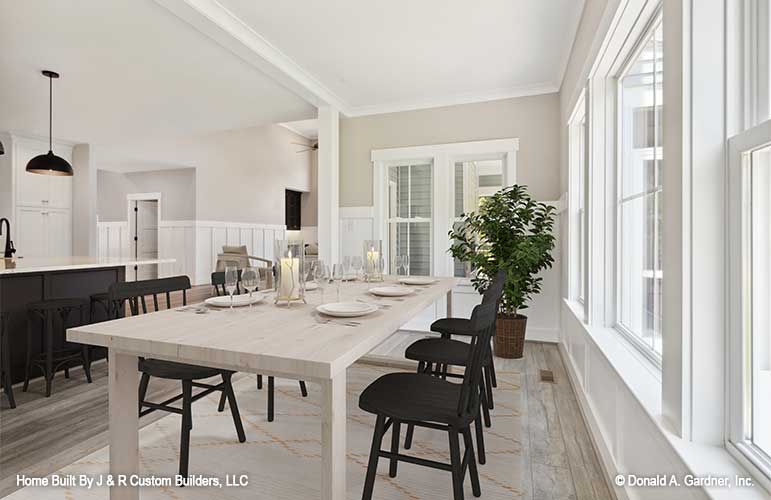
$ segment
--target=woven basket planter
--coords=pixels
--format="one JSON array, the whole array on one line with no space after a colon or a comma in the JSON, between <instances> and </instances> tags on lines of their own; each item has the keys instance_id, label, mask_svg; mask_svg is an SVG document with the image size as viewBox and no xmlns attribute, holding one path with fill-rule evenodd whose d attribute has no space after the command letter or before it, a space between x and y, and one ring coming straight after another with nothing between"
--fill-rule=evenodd
<instances>
[{"instance_id":1,"label":"woven basket planter","mask_svg":"<svg viewBox=\"0 0 771 500\"><path fill-rule=\"evenodd\" d=\"M497 357L513 359L518 359L523 357L527 317L523 315L507 315L499 314L496 324L496 334L494 338L494 352Z\"/></svg>"}]
</instances>

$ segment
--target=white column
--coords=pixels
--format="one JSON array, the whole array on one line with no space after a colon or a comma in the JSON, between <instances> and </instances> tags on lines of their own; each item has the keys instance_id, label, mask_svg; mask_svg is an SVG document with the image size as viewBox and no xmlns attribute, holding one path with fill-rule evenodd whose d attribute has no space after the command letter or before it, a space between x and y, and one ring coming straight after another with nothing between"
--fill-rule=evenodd
<instances>
[{"instance_id":1,"label":"white column","mask_svg":"<svg viewBox=\"0 0 771 500\"><path fill-rule=\"evenodd\" d=\"M318 110L319 147L318 152L318 196L318 230L319 258L329 265L339 261L339 245L340 241L339 222L339 111L331 106L320 106Z\"/></svg>"},{"instance_id":2,"label":"white column","mask_svg":"<svg viewBox=\"0 0 771 500\"><path fill-rule=\"evenodd\" d=\"M90 144L78 144L73 147L72 159L74 172L72 187L72 250L74 256L97 256L97 178L93 152Z\"/></svg>"}]
</instances>

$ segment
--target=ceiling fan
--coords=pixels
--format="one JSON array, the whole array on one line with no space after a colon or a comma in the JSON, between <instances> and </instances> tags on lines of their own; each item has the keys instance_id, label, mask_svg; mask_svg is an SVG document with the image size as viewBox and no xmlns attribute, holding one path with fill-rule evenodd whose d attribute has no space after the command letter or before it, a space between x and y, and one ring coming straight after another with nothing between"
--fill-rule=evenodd
<instances>
[{"instance_id":1,"label":"ceiling fan","mask_svg":"<svg viewBox=\"0 0 771 500\"><path fill-rule=\"evenodd\" d=\"M317 151L318 149L318 141L315 142L311 144L306 144L293 142L290 144L301 146L305 148L295 152L298 153L302 153L312 151Z\"/></svg>"}]
</instances>

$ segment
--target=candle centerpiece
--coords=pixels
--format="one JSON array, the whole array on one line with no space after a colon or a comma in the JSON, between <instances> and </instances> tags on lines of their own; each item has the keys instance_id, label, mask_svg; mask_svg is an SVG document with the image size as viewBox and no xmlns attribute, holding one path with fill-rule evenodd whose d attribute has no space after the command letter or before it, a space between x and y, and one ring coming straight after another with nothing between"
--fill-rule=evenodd
<instances>
[{"instance_id":1,"label":"candle centerpiece","mask_svg":"<svg viewBox=\"0 0 771 500\"><path fill-rule=\"evenodd\" d=\"M274 271L276 275L276 290L275 303L286 302L288 306L294 301L301 301L305 302L304 295L305 289L303 268L304 270L304 244L302 240L276 240L274 246Z\"/></svg>"},{"instance_id":2,"label":"candle centerpiece","mask_svg":"<svg viewBox=\"0 0 771 500\"><path fill-rule=\"evenodd\" d=\"M368 282L384 281L384 268L383 263L382 240L365 240L363 245L364 253L363 259L364 261L364 279Z\"/></svg>"}]
</instances>

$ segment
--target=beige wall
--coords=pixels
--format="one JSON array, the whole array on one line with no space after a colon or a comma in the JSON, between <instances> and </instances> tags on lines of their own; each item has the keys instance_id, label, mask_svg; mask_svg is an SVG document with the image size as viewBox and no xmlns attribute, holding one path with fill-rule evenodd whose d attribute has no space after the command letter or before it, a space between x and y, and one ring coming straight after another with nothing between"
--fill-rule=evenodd
<instances>
[{"instance_id":1,"label":"beige wall","mask_svg":"<svg viewBox=\"0 0 771 500\"><path fill-rule=\"evenodd\" d=\"M285 224L285 188L308 192L313 189L312 174L312 152L297 153L302 147L291 143L306 144L310 141L278 125L268 125L182 138L142 143L135 148L150 160L142 160L141 164L146 165L153 161L158 163L194 167L196 171L196 205L195 216L197 220L273 224ZM308 213L309 220L315 218L315 213Z\"/></svg>"},{"instance_id":2,"label":"beige wall","mask_svg":"<svg viewBox=\"0 0 771 500\"><path fill-rule=\"evenodd\" d=\"M371 150L376 149L506 138L518 138L520 147L517 159L518 183L528 185L534 196L541 200L555 200L559 198L559 94L542 95L422 110L340 119L340 206L371 206L373 201Z\"/></svg>"},{"instance_id":3,"label":"beige wall","mask_svg":"<svg viewBox=\"0 0 771 500\"><path fill-rule=\"evenodd\" d=\"M162 220L196 220L196 174L195 169L188 168L126 173L119 173L102 170L97 170L97 214L101 222L127 221L127 199L126 195L139 193L160 192L162 197L161 204L161 212Z\"/></svg>"}]
</instances>

